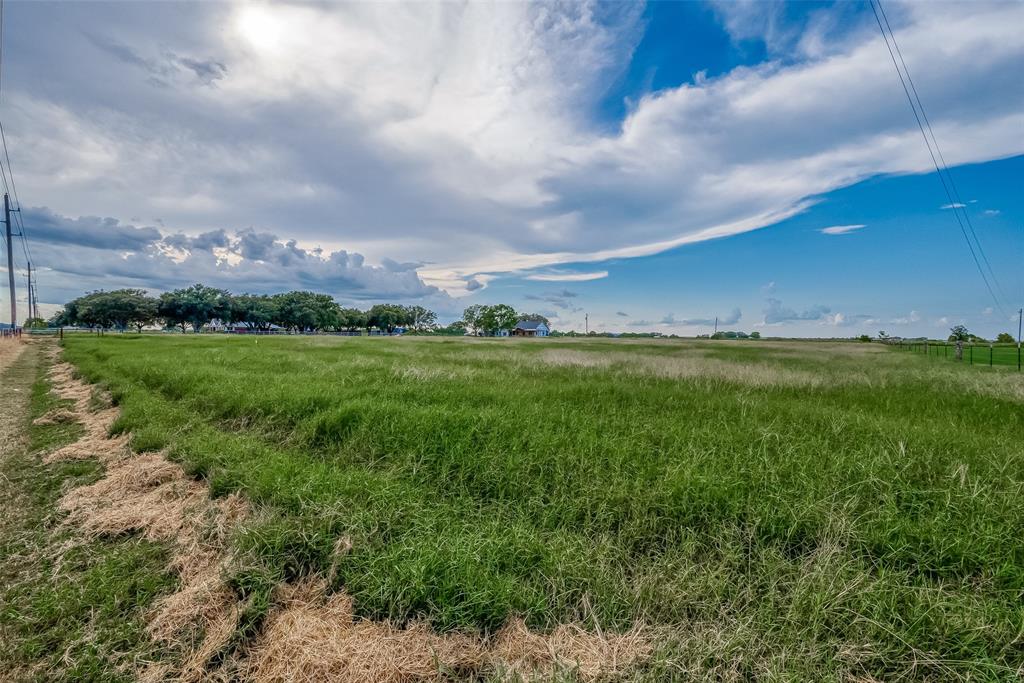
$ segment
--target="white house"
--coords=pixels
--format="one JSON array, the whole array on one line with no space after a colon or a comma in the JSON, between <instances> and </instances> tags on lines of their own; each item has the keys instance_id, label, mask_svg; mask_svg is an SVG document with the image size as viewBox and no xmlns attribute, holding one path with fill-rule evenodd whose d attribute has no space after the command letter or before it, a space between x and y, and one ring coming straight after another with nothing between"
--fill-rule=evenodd
<instances>
[{"instance_id":1,"label":"white house","mask_svg":"<svg viewBox=\"0 0 1024 683\"><path fill-rule=\"evenodd\" d=\"M524 320L517 323L512 332L513 336L540 337L546 337L549 333L549 329L545 322Z\"/></svg>"}]
</instances>

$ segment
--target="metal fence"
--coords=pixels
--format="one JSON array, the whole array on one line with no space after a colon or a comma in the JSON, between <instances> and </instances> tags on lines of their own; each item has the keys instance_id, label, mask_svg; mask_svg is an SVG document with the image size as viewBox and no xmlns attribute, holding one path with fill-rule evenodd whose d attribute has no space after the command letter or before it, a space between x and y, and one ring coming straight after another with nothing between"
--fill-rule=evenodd
<instances>
[{"instance_id":1,"label":"metal fence","mask_svg":"<svg viewBox=\"0 0 1024 683\"><path fill-rule=\"evenodd\" d=\"M971 365L979 365L991 367L998 366L1015 366L1020 372L1022 363L1021 348L1019 344L996 344L992 343L982 344L968 342L963 344L960 362ZM904 351L924 354L933 359L957 360L956 347L956 342L932 341L900 341L897 346Z\"/></svg>"}]
</instances>

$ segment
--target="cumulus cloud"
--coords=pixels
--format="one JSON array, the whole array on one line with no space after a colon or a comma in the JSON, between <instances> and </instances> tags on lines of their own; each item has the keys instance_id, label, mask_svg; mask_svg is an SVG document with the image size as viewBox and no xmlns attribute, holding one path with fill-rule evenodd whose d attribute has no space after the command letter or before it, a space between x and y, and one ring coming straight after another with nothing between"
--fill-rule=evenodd
<instances>
[{"instance_id":1,"label":"cumulus cloud","mask_svg":"<svg viewBox=\"0 0 1024 683\"><path fill-rule=\"evenodd\" d=\"M109 217L84 216L72 219L60 215L44 207L25 208L23 218L27 225L31 240L56 244L71 245L101 249L126 250L143 249L161 239L161 232L154 227L138 227L120 222L118 219Z\"/></svg>"},{"instance_id":2,"label":"cumulus cloud","mask_svg":"<svg viewBox=\"0 0 1024 683\"><path fill-rule=\"evenodd\" d=\"M803 311L798 311L790 307L784 306L780 300L775 298L768 298L767 306L764 310L764 324L775 324L794 321L818 321L824 319L831 311L830 307L822 305L816 305Z\"/></svg>"},{"instance_id":3,"label":"cumulus cloud","mask_svg":"<svg viewBox=\"0 0 1024 683\"><path fill-rule=\"evenodd\" d=\"M913 309L907 316L901 316L893 318L889 320L889 324L904 325L918 322L922 319L920 313Z\"/></svg>"},{"instance_id":4,"label":"cumulus cloud","mask_svg":"<svg viewBox=\"0 0 1024 683\"><path fill-rule=\"evenodd\" d=\"M862 325L874 324L879 321L869 314L845 314L841 312L833 314L824 316L821 321L824 325L839 327L848 327Z\"/></svg>"},{"instance_id":5,"label":"cumulus cloud","mask_svg":"<svg viewBox=\"0 0 1024 683\"><path fill-rule=\"evenodd\" d=\"M827 227L820 229L820 232L827 235L840 235L847 234L865 227L867 226L863 224L853 224L849 225L840 225Z\"/></svg>"},{"instance_id":6,"label":"cumulus cloud","mask_svg":"<svg viewBox=\"0 0 1024 683\"><path fill-rule=\"evenodd\" d=\"M52 300L62 301L90 288L128 286L166 290L198 281L236 291L271 292L293 289L309 289L328 293L343 301L428 299L445 309L449 297L436 287L426 284L416 272L416 264L388 261L379 265L368 264L362 254L341 249L329 251L305 248L269 232L246 229L231 233L221 229L190 236L178 232L164 236L154 228L139 229L110 218L68 218L47 209L26 210L26 222L32 226L36 267L44 273Z\"/></svg>"},{"instance_id":7,"label":"cumulus cloud","mask_svg":"<svg viewBox=\"0 0 1024 683\"><path fill-rule=\"evenodd\" d=\"M623 120L612 126L595 114L644 33L643 7L638 4L414 3L299 4L66 5L59 10L40 2L23 7L23 44L5 78L5 123L15 151L22 197L40 198L63 215L157 216L187 235L258 225L245 240L245 251L271 250L273 263L301 263L310 243L331 253L349 248L378 262L425 263L418 276L450 291L470 291L470 281L485 284L487 275L647 255L685 244L758 229L808 208L821 194L880 173L922 173L931 167L877 31L841 31L826 10L796 27L784 25L762 4L745 4L723 20L736 37L762 35L770 47L768 61L648 94L632 104ZM1024 153L1024 91L1017 82L1024 59L1024 4L910 4L898 12L900 43L920 91L944 94L928 102L931 124L951 165ZM266 235L280 236L278 249L267 246ZM795 60L774 57L795 47Z\"/></svg>"}]
</instances>

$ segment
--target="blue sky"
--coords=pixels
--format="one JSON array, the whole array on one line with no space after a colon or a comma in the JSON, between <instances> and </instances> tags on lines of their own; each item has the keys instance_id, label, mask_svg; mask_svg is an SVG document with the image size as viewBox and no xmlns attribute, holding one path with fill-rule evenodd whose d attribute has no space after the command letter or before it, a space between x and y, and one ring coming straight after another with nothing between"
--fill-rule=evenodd
<instances>
[{"instance_id":1,"label":"blue sky","mask_svg":"<svg viewBox=\"0 0 1024 683\"><path fill-rule=\"evenodd\" d=\"M520 4L310 4L281 3L9 4L0 115L5 125L46 311L87 289L134 286L161 291L198 280L242 292L311 288L359 306L389 300L426 304L450 320L469 304L503 302L551 316L557 329L582 329L585 313L593 329L703 333L717 315L727 327L780 335L849 336L865 332L936 336L957 322L988 336L1005 329L1024 295L1021 279L1024 159L1023 6L1019 3L896 3L884 5L998 285L998 302L984 288L944 194L867 4L739 2Z\"/></svg>"}]
</instances>

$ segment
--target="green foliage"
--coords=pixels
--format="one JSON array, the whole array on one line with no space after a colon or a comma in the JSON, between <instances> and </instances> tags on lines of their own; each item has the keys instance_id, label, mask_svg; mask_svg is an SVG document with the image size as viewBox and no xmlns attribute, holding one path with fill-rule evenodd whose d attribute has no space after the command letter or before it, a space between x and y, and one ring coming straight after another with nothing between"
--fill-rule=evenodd
<instances>
[{"instance_id":1,"label":"green foliage","mask_svg":"<svg viewBox=\"0 0 1024 683\"><path fill-rule=\"evenodd\" d=\"M276 324L288 330L301 331L321 331L341 328L340 308L329 295L303 291L294 291L275 295L272 299L274 304Z\"/></svg>"},{"instance_id":2,"label":"green foliage","mask_svg":"<svg viewBox=\"0 0 1024 683\"><path fill-rule=\"evenodd\" d=\"M866 343L870 343L873 339L867 334L863 334L857 339L861 342Z\"/></svg>"},{"instance_id":3,"label":"green foliage","mask_svg":"<svg viewBox=\"0 0 1024 683\"><path fill-rule=\"evenodd\" d=\"M951 328L949 337L947 341L960 342L968 341L971 336L966 326L959 324Z\"/></svg>"},{"instance_id":4,"label":"green foliage","mask_svg":"<svg viewBox=\"0 0 1024 683\"><path fill-rule=\"evenodd\" d=\"M46 329L48 326L47 321L41 318L31 317L26 319L22 326L26 329Z\"/></svg>"},{"instance_id":5,"label":"green foliage","mask_svg":"<svg viewBox=\"0 0 1024 683\"><path fill-rule=\"evenodd\" d=\"M531 313L527 314L521 313L517 315L517 322L526 321L544 323L550 330L551 326L550 321L543 315L536 313Z\"/></svg>"},{"instance_id":6,"label":"green foliage","mask_svg":"<svg viewBox=\"0 0 1024 683\"><path fill-rule=\"evenodd\" d=\"M494 335L504 331L511 331L519 320L528 319L518 314L511 306L506 304L488 305L475 304L465 309L462 320L466 328L470 330L475 334Z\"/></svg>"},{"instance_id":7,"label":"green foliage","mask_svg":"<svg viewBox=\"0 0 1024 683\"><path fill-rule=\"evenodd\" d=\"M109 291L101 290L89 293L67 303L62 311L54 316L49 323L55 326L75 326L124 329L132 325L139 329L155 321L158 311L157 301L138 288Z\"/></svg>"},{"instance_id":8,"label":"green foliage","mask_svg":"<svg viewBox=\"0 0 1024 683\"><path fill-rule=\"evenodd\" d=\"M856 344L724 344L708 342L565 340L496 347L459 340L270 339L257 345L235 338L70 338L65 352L89 378L107 384L124 410L119 424L134 433L134 444L165 449L222 493L239 490L263 510L236 548L250 568L235 580L261 596L275 581L328 571L354 598L360 615L493 631L514 614L540 627L581 618L611 629L628 628L637 618L664 630L676 671L713 671L709 678L848 679L1011 680L1022 662L1019 641L1024 564L1019 542L1024 510L1018 503L1024 460L1019 443L1024 420L1011 385L995 381L979 386L976 369ZM333 550L342 535L352 541L352 551L339 559Z\"/></svg>"},{"instance_id":9,"label":"green foliage","mask_svg":"<svg viewBox=\"0 0 1024 683\"><path fill-rule=\"evenodd\" d=\"M214 319L226 320L230 319L232 312L231 296L227 291L210 287L200 284L196 284L189 287L162 294L158 303L157 316L164 320L167 327L178 326L183 332L189 324L197 333Z\"/></svg>"},{"instance_id":10,"label":"green foliage","mask_svg":"<svg viewBox=\"0 0 1024 683\"><path fill-rule=\"evenodd\" d=\"M1001 344L1010 343L1015 343L1016 341L1012 334L1006 332L1002 332L997 335L996 342Z\"/></svg>"}]
</instances>

